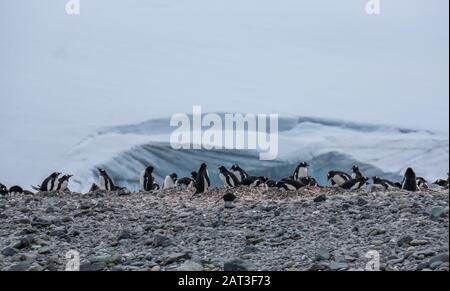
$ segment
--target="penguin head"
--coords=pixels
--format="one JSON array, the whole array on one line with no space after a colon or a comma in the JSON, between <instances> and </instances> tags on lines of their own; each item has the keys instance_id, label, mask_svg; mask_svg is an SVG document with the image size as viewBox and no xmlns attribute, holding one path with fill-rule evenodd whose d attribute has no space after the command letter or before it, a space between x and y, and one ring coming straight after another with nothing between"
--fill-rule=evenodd
<instances>
[{"instance_id":1,"label":"penguin head","mask_svg":"<svg viewBox=\"0 0 450 291\"><path fill-rule=\"evenodd\" d=\"M220 166L218 169L219 169L220 173L225 174L223 173L227 173L227 171L225 167L224 166Z\"/></svg>"},{"instance_id":2,"label":"penguin head","mask_svg":"<svg viewBox=\"0 0 450 291\"><path fill-rule=\"evenodd\" d=\"M57 178L62 174L59 172L55 172L53 173L52 173L51 177L56 178Z\"/></svg>"},{"instance_id":3,"label":"penguin head","mask_svg":"<svg viewBox=\"0 0 450 291\"><path fill-rule=\"evenodd\" d=\"M204 163L202 163L200 167L199 173L200 175L200 172L206 172L207 168L207 165Z\"/></svg>"},{"instance_id":4,"label":"penguin head","mask_svg":"<svg viewBox=\"0 0 450 291\"><path fill-rule=\"evenodd\" d=\"M265 182L269 181L269 178L267 177L262 176L258 178L259 181L263 183L267 183Z\"/></svg>"},{"instance_id":5,"label":"penguin head","mask_svg":"<svg viewBox=\"0 0 450 291\"><path fill-rule=\"evenodd\" d=\"M191 176L195 181L197 179L198 175L199 174L195 171L191 172Z\"/></svg>"},{"instance_id":6,"label":"penguin head","mask_svg":"<svg viewBox=\"0 0 450 291\"><path fill-rule=\"evenodd\" d=\"M237 169L237 164L233 164L235 165L232 165L230 169L233 171L236 171Z\"/></svg>"},{"instance_id":7,"label":"penguin head","mask_svg":"<svg viewBox=\"0 0 450 291\"><path fill-rule=\"evenodd\" d=\"M0 183L0 192L7 192L8 190L6 186Z\"/></svg>"},{"instance_id":8,"label":"penguin head","mask_svg":"<svg viewBox=\"0 0 450 291\"><path fill-rule=\"evenodd\" d=\"M413 178L414 176L414 179L416 175L413 169L412 168L408 168L405 173L405 176L408 177Z\"/></svg>"},{"instance_id":9,"label":"penguin head","mask_svg":"<svg viewBox=\"0 0 450 291\"><path fill-rule=\"evenodd\" d=\"M60 179L59 177L59 181L69 181L72 176L73 178L73 175L66 175L62 176Z\"/></svg>"},{"instance_id":10,"label":"penguin head","mask_svg":"<svg viewBox=\"0 0 450 291\"><path fill-rule=\"evenodd\" d=\"M309 164L307 162L304 162L300 163L299 167L301 168L305 168L309 167Z\"/></svg>"},{"instance_id":11,"label":"penguin head","mask_svg":"<svg viewBox=\"0 0 450 291\"><path fill-rule=\"evenodd\" d=\"M223 200L226 202L232 202L238 198L233 194L231 193L227 193L223 196Z\"/></svg>"},{"instance_id":12,"label":"penguin head","mask_svg":"<svg viewBox=\"0 0 450 291\"><path fill-rule=\"evenodd\" d=\"M147 171L145 172L149 174L153 173L154 169L154 167L152 166L148 166L145 171Z\"/></svg>"},{"instance_id":13,"label":"penguin head","mask_svg":"<svg viewBox=\"0 0 450 291\"><path fill-rule=\"evenodd\" d=\"M172 173L170 176L171 179L175 182L178 178L178 177L176 173Z\"/></svg>"},{"instance_id":14,"label":"penguin head","mask_svg":"<svg viewBox=\"0 0 450 291\"><path fill-rule=\"evenodd\" d=\"M357 165L353 165L352 167L352 171L355 172L359 170L359 166Z\"/></svg>"},{"instance_id":15,"label":"penguin head","mask_svg":"<svg viewBox=\"0 0 450 291\"><path fill-rule=\"evenodd\" d=\"M98 170L101 176L102 175L106 175L106 171L104 169L98 168Z\"/></svg>"}]
</instances>

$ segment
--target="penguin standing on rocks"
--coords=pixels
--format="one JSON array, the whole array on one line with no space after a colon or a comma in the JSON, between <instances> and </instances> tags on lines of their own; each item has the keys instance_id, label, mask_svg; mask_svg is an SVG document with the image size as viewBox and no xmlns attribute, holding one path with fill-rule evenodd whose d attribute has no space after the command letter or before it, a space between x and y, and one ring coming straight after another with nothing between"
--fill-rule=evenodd
<instances>
[{"instance_id":1,"label":"penguin standing on rocks","mask_svg":"<svg viewBox=\"0 0 450 291\"><path fill-rule=\"evenodd\" d=\"M175 188L178 177L176 173L173 173L171 174L165 178L163 186L163 190L165 190Z\"/></svg>"},{"instance_id":2,"label":"penguin standing on rocks","mask_svg":"<svg viewBox=\"0 0 450 291\"><path fill-rule=\"evenodd\" d=\"M224 203L225 203L224 207L227 208L234 208L235 206L234 207L233 203L237 198L234 194L230 193L226 193L223 197Z\"/></svg>"},{"instance_id":3,"label":"penguin standing on rocks","mask_svg":"<svg viewBox=\"0 0 450 291\"><path fill-rule=\"evenodd\" d=\"M200 168L198 172L197 183L197 187L195 194L199 194L207 192L209 188L211 185L210 181L208 168L206 164L204 163L203 163Z\"/></svg>"},{"instance_id":4,"label":"penguin standing on rocks","mask_svg":"<svg viewBox=\"0 0 450 291\"><path fill-rule=\"evenodd\" d=\"M308 177L308 170L309 164L305 162L301 162L297 167L294 172L293 177L294 180L298 181L302 178L304 178Z\"/></svg>"},{"instance_id":5,"label":"penguin standing on rocks","mask_svg":"<svg viewBox=\"0 0 450 291\"><path fill-rule=\"evenodd\" d=\"M110 191L116 191L117 189L113 181L104 169L98 169L98 170L100 174L99 179L99 186L101 190Z\"/></svg>"},{"instance_id":6,"label":"penguin standing on rocks","mask_svg":"<svg viewBox=\"0 0 450 291\"><path fill-rule=\"evenodd\" d=\"M220 166L219 169L219 177L224 184L226 188L234 188L240 185L240 183L237 177L231 172L227 170L224 166Z\"/></svg>"},{"instance_id":7,"label":"penguin standing on rocks","mask_svg":"<svg viewBox=\"0 0 450 291\"><path fill-rule=\"evenodd\" d=\"M396 189L400 189L401 188L401 184L390 181L385 179L381 179L380 177L376 176L375 175L372 179L373 185L376 186L384 188L384 190Z\"/></svg>"},{"instance_id":8,"label":"penguin standing on rocks","mask_svg":"<svg viewBox=\"0 0 450 291\"><path fill-rule=\"evenodd\" d=\"M196 189L196 182L198 175L195 171L191 173L191 178L187 177L180 179L176 181L176 187L184 189Z\"/></svg>"},{"instance_id":9,"label":"penguin standing on rocks","mask_svg":"<svg viewBox=\"0 0 450 291\"><path fill-rule=\"evenodd\" d=\"M334 187L338 187L342 186L345 182L352 180L351 176L346 173L339 171L330 171L327 176L327 180L330 181L332 186Z\"/></svg>"},{"instance_id":10,"label":"penguin standing on rocks","mask_svg":"<svg viewBox=\"0 0 450 291\"><path fill-rule=\"evenodd\" d=\"M365 177L360 177L362 178L358 178L352 179L346 182L340 186L342 188L348 190L358 190L364 186L367 182L369 179Z\"/></svg>"},{"instance_id":11,"label":"penguin standing on rocks","mask_svg":"<svg viewBox=\"0 0 450 291\"><path fill-rule=\"evenodd\" d=\"M357 179L365 177L362 174L358 165L353 165L352 168L352 176L351 174L352 179Z\"/></svg>"},{"instance_id":12,"label":"penguin standing on rocks","mask_svg":"<svg viewBox=\"0 0 450 291\"><path fill-rule=\"evenodd\" d=\"M72 175L65 175L58 179L58 182L56 190L62 192L66 192L64 191L68 190L68 186L70 178L74 176Z\"/></svg>"},{"instance_id":13,"label":"penguin standing on rocks","mask_svg":"<svg viewBox=\"0 0 450 291\"><path fill-rule=\"evenodd\" d=\"M40 186L34 187L36 186L31 186L33 189L42 192L46 192L55 191L57 188L58 177L62 174L58 172L54 172L42 182Z\"/></svg>"},{"instance_id":14,"label":"penguin standing on rocks","mask_svg":"<svg viewBox=\"0 0 450 291\"><path fill-rule=\"evenodd\" d=\"M237 178L240 184L244 179L245 179L249 177L249 174L245 171L237 164L236 164L231 167L231 173L233 173Z\"/></svg>"},{"instance_id":15,"label":"penguin standing on rocks","mask_svg":"<svg viewBox=\"0 0 450 291\"><path fill-rule=\"evenodd\" d=\"M142 191L147 192L154 190L154 183L155 181L153 173L154 169L154 167L150 166L148 167L147 167L141 175L140 180L140 187Z\"/></svg>"},{"instance_id":16,"label":"penguin standing on rocks","mask_svg":"<svg viewBox=\"0 0 450 291\"><path fill-rule=\"evenodd\" d=\"M416 180L418 189L422 190L426 190L430 188L429 187L428 183L426 179L422 177L417 177Z\"/></svg>"},{"instance_id":17,"label":"penguin standing on rocks","mask_svg":"<svg viewBox=\"0 0 450 291\"><path fill-rule=\"evenodd\" d=\"M91 186L90 191L89 189L89 193L95 192L100 190L100 188L97 184L93 183Z\"/></svg>"},{"instance_id":18,"label":"penguin standing on rocks","mask_svg":"<svg viewBox=\"0 0 450 291\"><path fill-rule=\"evenodd\" d=\"M407 191L411 191L413 192L417 191L417 186L416 175L413 169L412 168L408 168L405 173L404 178L402 184L402 189Z\"/></svg>"},{"instance_id":19,"label":"penguin standing on rocks","mask_svg":"<svg viewBox=\"0 0 450 291\"><path fill-rule=\"evenodd\" d=\"M7 196L9 192L6 186L0 183L0 195L3 196Z\"/></svg>"}]
</instances>

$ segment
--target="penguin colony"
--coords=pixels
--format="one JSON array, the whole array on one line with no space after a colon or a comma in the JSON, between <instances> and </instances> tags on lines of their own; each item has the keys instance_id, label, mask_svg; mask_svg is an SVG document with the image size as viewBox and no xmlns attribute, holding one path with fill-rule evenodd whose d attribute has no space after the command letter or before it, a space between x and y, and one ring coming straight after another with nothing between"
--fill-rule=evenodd
<instances>
[{"instance_id":1,"label":"penguin colony","mask_svg":"<svg viewBox=\"0 0 450 291\"><path fill-rule=\"evenodd\" d=\"M310 165L306 162L302 162L295 169L293 175L276 181L263 176L251 176L237 164L228 169L223 166L218 167L219 177L227 190L242 186L265 189L274 188L284 191L295 191L305 187L312 188L324 188L307 172ZM363 175L359 167L354 164L351 174L340 171L330 171L326 177L331 187L353 191L370 186L374 189L382 191L399 189L412 192L422 190L426 190L430 188L426 179L417 176L412 168L407 169L401 182L395 182L375 176L370 178ZM191 177L186 177L179 179L177 174L173 173L165 177L162 186L156 183L153 166L149 166L140 174L140 191L149 192L170 189L192 190L194 196L208 191L211 187L209 171L207 165L203 162L198 171L191 172ZM72 175L63 175L56 171L49 176L38 186L30 186L38 192L49 192L53 191L70 192L68 185ZM112 179L104 169L98 169L98 184L93 184L89 192L94 192L99 190L106 191L129 191L125 188L117 186ZM5 185L0 183L0 196L18 195L22 194L33 195L31 191L24 190L19 186L14 186L8 189ZM437 180L432 184L449 189L449 173L447 179ZM227 206L238 198L232 193L228 193L223 198Z\"/></svg>"}]
</instances>

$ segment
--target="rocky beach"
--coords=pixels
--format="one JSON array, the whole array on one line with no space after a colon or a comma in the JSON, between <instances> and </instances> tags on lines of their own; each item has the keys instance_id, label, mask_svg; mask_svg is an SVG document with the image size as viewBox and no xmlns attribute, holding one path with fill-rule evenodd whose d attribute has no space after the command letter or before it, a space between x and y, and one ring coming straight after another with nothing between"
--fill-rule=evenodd
<instances>
[{"instance_id":1,"label":"rocky beach","mask_svg":"<svg viewBox=\"0 0 450 291\"><path fill-rule=\"evenodd\" d=\"M33 196L18 196L0 199L0 271L63 271L79 253L81 271L191 271L251 270L272 271L344 271L377 268L376 260L379 255L379 269L388 271L449 270L449 190L441 190L411 193L400 191L367 193L363 191L351 192L335 189L304 189L296 192L242 188L232 190L216 189L195 197L189 191L169 190L156 193L134 193L98 192L85 194L69 193L39 193ZM225 208L222 196L231 190L238 198L231 208Z\"/></svg>"}]
</instances>

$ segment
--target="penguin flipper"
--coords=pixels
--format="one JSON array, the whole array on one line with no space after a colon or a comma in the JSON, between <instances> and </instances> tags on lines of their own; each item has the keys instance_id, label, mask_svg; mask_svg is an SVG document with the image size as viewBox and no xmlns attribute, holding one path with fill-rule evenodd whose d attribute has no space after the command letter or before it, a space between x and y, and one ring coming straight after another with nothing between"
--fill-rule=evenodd
<instances>
[{"instance_id":1,"label":"penguin flipper","mask_svg":"<svg viewBox=\"0 0 450 291\"><path fill-rule=\"evenodd\" d=\"M37 185L39 186L35 186L31 185L31 188L37 191L41 191L41 186Z\"/></svg>"}]
</instances>

